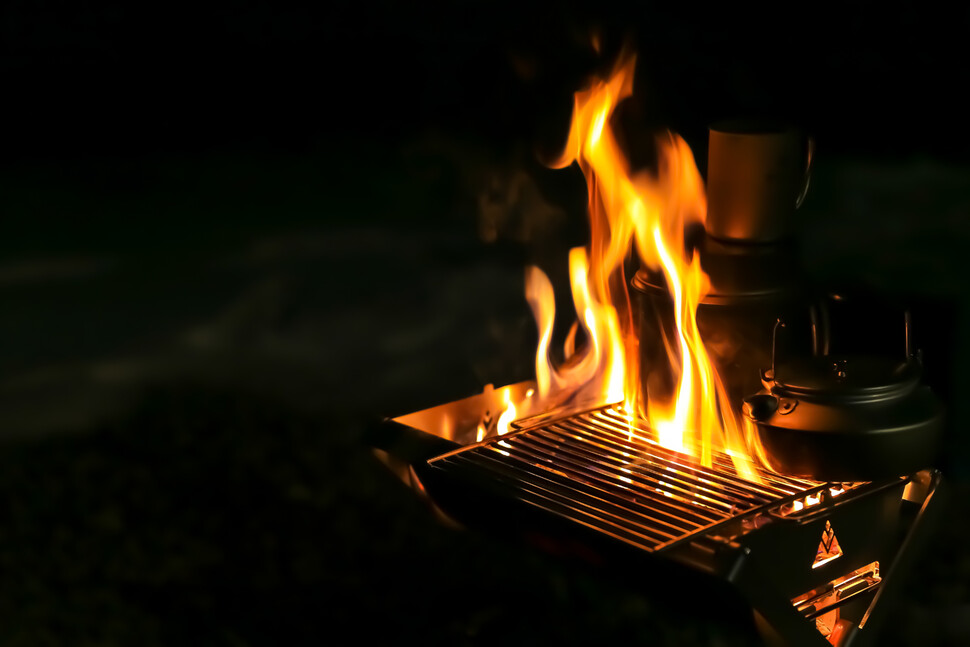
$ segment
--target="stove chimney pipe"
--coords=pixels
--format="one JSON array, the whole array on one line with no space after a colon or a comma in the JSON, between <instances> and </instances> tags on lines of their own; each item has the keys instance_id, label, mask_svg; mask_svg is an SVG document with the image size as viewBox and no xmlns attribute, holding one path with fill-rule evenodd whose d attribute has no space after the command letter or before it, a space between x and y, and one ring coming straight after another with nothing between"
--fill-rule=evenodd
<instances>
[{"instance_id":1,"label":"stove chimney pipe","mask_svg":"<svg viewBox=\"0 0 970 647\"><path fill-rule=\"evenodd\" d=\"M723 242L764 244L779 242L790 235L792 215L805 196L809 181L813 143L793 128L733 121L720 123L710 127L707 187L708 209L706 228L710 236Z\"/></svg>"}]
</instances>

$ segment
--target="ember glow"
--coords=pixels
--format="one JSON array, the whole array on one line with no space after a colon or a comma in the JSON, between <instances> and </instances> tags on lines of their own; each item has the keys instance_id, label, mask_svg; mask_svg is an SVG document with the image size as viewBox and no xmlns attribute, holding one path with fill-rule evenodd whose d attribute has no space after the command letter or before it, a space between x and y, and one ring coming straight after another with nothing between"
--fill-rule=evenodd
<instances>
[{"instance_id":1,"label":"ember glow","mask_svg":"<svg viewBox=\"0 0 970 647\"><path fill-rule=\"evenodd\" d=\"M657 139L658 165L654 172L633 173L617 141L611 121L616 106L632 93L635 55L622 55L608 79L595 79L588 89L576 93L571 126L564 152L552 167L564 168L577 162L585 177L588 189L591 238L588 247L572 249L569 258L570 280L577 323L587 342L577 348L575 325L566 342L563 362L557 366L550 355L555 308L552 284L540 268L528 267L525 292L540 331L536 362L537 395L519 409L524 415L564 406L577 408L622 403L622 409L648 420L662 446L694 456L702 465L711 466L714 451L728 452L742 476L757 478L746 450L738 413L734 410L700 336L695 311L710 287L697 255L685 247L685 227L706 220L706 195L691 150L681 137L669 132ZM674 307L674 329L665 331L667 357L676 387L671 395L642 391L639 376L639 347L623 265L634 248L645 266L664 276Z\"/></svg>"}]
</instances>

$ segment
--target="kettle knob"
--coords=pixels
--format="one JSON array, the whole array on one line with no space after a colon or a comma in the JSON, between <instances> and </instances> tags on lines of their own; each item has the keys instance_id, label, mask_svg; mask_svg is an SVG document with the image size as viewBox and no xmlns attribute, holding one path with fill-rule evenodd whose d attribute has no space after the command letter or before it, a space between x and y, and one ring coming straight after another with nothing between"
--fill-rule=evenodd
<instances>
[{"instance_id":1,"label":"kettle knob","mask_svg":"<svg viewBox=\"0 0 970 647\"><path fill-rule=\"evenodd\" d=\"M764 393L759 393L743 398L743 409L745 414L750 418L756 421L762 421L772 416L779 407L779 398L773 395Z\"/></svg>"}]
</instances>

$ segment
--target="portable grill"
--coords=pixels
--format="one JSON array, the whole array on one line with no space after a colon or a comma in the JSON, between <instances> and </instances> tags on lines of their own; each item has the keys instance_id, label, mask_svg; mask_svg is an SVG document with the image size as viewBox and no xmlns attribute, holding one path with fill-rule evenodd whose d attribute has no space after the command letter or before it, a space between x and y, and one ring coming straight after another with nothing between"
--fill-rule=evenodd
<instances>
[{"instance_id":1,"label":"portable grill","mask_svg":"<svg viewBox=\"0 0 970 647\"><path fill-rule=\"evenodd\" d=\"M490 404L483 394L384 422L375 444L382 446L381 455L453 522L495 534L513 536L626 575L635 574L645 584L661 578L667 590L695 602L699 596L710 598L706 604L750 607L761 638L770 645L870 645L916 546L926 533L929 518L939 507L940 475L932 470L870 482L823 482L787 476L755 467L761 483L738 476L730 456L715 452L711 467L699 466L692 457L659 446L642 420L630 419L619 406L604 407L573 414L522 421L511 433L464 445L473 411L484 412ZM526 384L506 388L524 392Z\"/></svg>"}]
</instances>

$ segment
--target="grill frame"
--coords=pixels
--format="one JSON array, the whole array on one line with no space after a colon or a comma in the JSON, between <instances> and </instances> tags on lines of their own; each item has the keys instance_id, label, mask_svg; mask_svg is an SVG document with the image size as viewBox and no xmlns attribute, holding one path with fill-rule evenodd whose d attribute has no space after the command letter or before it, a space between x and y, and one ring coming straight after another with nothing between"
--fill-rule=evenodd
<instances>
[{"instance_id":1,"label":"grill frame","mask_svg":"<svg viewBox=\"0 0 970 647\"><path fill-rule=\"evenodd\" d=\"M573 564L580 562L624 586L631 586L658 601L678 607L683 604L725 621L755 620L751 629L770 645L832 647L816 627L816 621L798 609L798 600L818 592L868 564L879 563L882 580L836 603L846 626L842 641L855 647L873 645L916 554L922 550L946 506L947 487L939 472L931 469L871 483L853 484L843 495L824 498L795 512L797 500L830 484L822 484L750 509L651 551L610 535L594 524L584 526L563 515L551 514L509 494L508 486L481 475L461 475L434 464L480 446L513 439L539 426L557 424L573 415L555 410L518 423L522 427L505 436L473 444L474 421L500 406L506 390L517 389L524 393L535 385L527 382L377 422L367 433L376 456L409 484L450 524L480 531L499 539L522 541ZM821 533L829 522L836 530L844 556L813 567Z\"/></svg>"},{"instance_id":2,"label":"grill frame","mask_svg":"<svg viewBox=\"0 0 970 647\"><path fill-rule=\"evenodd\" d=\"M837 484L790 477L755 468L765 483L754 483L737 475L728 454L715 453L712 468L701 467L691 456L664 448L649 438L650 430L642 420L628 421L617 406L608 406L552 419L521 423L519 430L451 451L426 461L429 468L465 482L489 489L496 497L508 497L626 543L649 553L662 552L701 536L722 532L730 525L733 531L755 523L756 516L766 514L781 516L783 507L810 496L822 499L831 488L856 489L870 484Z\"/></svg>"}]
</instances>

